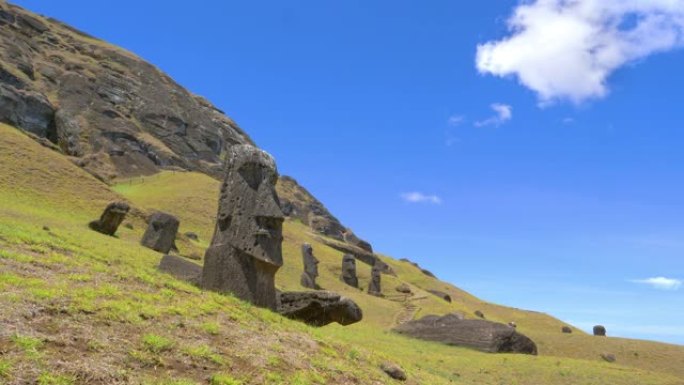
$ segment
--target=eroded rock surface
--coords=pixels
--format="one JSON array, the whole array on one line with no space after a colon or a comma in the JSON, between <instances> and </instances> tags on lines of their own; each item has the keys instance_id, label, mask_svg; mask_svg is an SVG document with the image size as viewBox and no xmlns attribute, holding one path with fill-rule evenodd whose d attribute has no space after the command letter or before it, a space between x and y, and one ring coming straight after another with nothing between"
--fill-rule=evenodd
<instances>
[{"instance_id":1,"label":"eroded rock surface","mask_svg":"<svg viewBox=\"0 0 684 385\"><path fill-rule=\"evenodd\" d=\"M276 309L276 295L274 279L276 273L283 263L281 243L283 217L275 190L275 184L278 177L275 162L269 154L252 146L246 145L239 145L229 148L225 171L225 178L221 188L216 227L211 244L206 252L201 284L203 288L219 292L229 292L258 306Z\"/></svg>"},{"instance_id":2,"label":"eroded rock surface","mask_svg":"<svg viewBox=\"0 0 684 385\"><path fill-rule=\"evenodd\" d=\"M171 275L181 280L186 281L194 285L199 285L202 271L202 267L179 256L165 255L164 254L157 269L163 272Z\"/></svg>"},{"instance_id":3,"label":"eroded rock surface","mask_svg":"<svg viewBox=\"0 0 684 385\"><path fill-rule=\"evenodd\" d=\"M475 320L463 319L461 315L455 314L440 316L427 316L419 320L411 321L403 324L394 329L398 333L420 339L439 342L450 345L469 347L480 351L492 353L519 353L537 355L537 345L529 338L507 325L484 320Z\"/></svg>"},{"instance_id":4,"label":"eroded rock surface","mask_svg":"<svg viewBox=\"0 0 684 385\"><path fill-rule=\"evenodd\" d=\"M335 293L324 291L316 292L288 292L280 293L277 311L281 314L289 318L301 321L313 326L324 326L333 322L336 322L342 325L349 325L361 321L363 314L361 308L352 300L341 296Z\"/></svg>"}]
</instances>

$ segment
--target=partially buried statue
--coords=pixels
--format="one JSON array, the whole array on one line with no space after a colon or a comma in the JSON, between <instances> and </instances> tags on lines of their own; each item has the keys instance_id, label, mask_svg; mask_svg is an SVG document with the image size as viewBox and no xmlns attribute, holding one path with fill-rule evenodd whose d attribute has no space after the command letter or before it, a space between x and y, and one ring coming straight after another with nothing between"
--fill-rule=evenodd
<instances>
[{"instance_id":1,"label":"partially buried statue","mask_svg":"<svg viewBox=\"0 0 684 385\"><path fill-rule=\"evenodd\" d=\"M275 309L277 304L274 276L283 263L281 246L283 217L275 190L275 186L278 176L274 160L268 153L248 145L231 146L228 151L225 169L225 178L221 189L216 229L211 244L206 253L200 286L206 289L221 292L229 292L240 298L258 306Z\"/></svg>"},{"instance_id":2,"label":"partially buried statue","mask_svg":"<svg viewBox=\"0 0 684 385\"><path fill-rule=\"evenodd\" d=\"M304 243L302 246L302 254L304 269L304 271L301 276L301 285L307 288L314 289L319 289L315 281L318 276L318 266L319 262L317 258L313 255L313 250L312 246L308 243Z\"/></svg>"}]
</instances>

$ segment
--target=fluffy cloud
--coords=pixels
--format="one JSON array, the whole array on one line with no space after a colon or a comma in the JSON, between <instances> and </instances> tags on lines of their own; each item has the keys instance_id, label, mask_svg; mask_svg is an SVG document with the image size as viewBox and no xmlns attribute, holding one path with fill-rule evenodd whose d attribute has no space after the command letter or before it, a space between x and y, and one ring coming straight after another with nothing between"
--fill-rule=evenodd
<instances>
[{"instance_id":1,"label":"fluffy cloud","mask_svg":"<svg viewBox=\"0 0 684 385\"><path fill-rule=\"evenodd\" d=\"M524 2L516 7L508 22L510 35L501 40L488 42L477 47L476 66L481 73L503 77L514 76L524 85L537 93L542 104L560 100L569 100L578 103L587 99L604 97L608 92L607 79L617 69L627 64L659 52L663 52L684 46L684 0L534 0Z\"/></svg>"},{"instance_id":2,"label":"fluffy cloud","mask_svg":"<svg viewBox=\"0 0 684 385\"><path fill-rule=\"evenodd\" d=\"M409 203L422 203L441 204L442 202L441 198L435 195L430 195L424 194L420 192L410 192L401 194L401 198L405 201Z\"/></svg>"},{"instance_id":3,"label":"fluffy cloud","mask_svg":"<svg viewBox=\"0 0 684 385\"><path fill-rule=\"evenodd\" d=\"M681 280L662 277L655 277L651 278L639 280L635 280L632 282L649 285L656 289L665 290L676 290L680 289L683 283Z\"/></svg>"},{"instance_id":4,"label":"fluffy cloud","mask_svg":"<svg viewBox=\"0 0 684 385\"><path fill-rule=\"evenodd\" d=\"M476 127L481 127L495 125L493 126L498 126L512 119L512 106L504 104L495 103L490 106L496 115L482 121L478 121L474 123Z\"/></svg>"}]
</instances>

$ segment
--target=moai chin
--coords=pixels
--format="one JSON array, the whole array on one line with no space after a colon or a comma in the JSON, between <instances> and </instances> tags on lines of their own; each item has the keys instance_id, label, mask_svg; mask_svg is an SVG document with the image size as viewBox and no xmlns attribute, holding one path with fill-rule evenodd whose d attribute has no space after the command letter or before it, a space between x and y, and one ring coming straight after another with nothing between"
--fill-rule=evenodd
<instances>
[{"instance_id":1,"label":"moai chin","mask_svg":"<svg viewBox=\"0 0 684 385\"><path fill-rule=\"evenodd\" d=\"M224 181L221 188L216 226L212 242L206 253L201 282L202 288L225 293L229 292L242 299L261 307L276 309L276 293L274 279L277 271L283 264L281 244L283 218L275 188L278 176L274 159L267 153L248 144L229 147L226 161Z\"/></svg>"},{"instance_id":2,"label":"moai chin","mask_svg":"<svg viewBox=\"0 0 684 385\"><path fill-rule=\"evenodd\" d=\"M304 271L301 276L301 285L307 288L318 289L318 287L315 281L318 274L318 266L319 262L317 258L313 255L313 250L311 245L305 242L302 246L302 255L303 261Z\"/></svg>"}]
</instances>

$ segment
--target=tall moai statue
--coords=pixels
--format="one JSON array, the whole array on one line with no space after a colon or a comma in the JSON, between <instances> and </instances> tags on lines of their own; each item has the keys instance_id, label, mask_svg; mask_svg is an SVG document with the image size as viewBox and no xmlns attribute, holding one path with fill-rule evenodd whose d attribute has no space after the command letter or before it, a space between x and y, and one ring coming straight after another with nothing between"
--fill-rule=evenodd
<instances>
[{"instance_id":1,"label":"tall moai statue","mask_svg":"<svg viewBox=\"0 0 684 385\"><path fill-rule=\"evenodd\" d=\"M237 145L229 148L226 161L225 176L221 189L217 222L212 242L206 253L201 282L203 288L219 292L229 292L242 299L261 307L276 309L275 274L282 265L282 225L284 218L280 208L275 186L278 176L274 159L267 153L250 145Z\"/></svg>"},{"instance_id":2,"label":"tall moai statue","mask_svg":"<svg viewBox=\"0 0 684 385\"><path fill-rule=\"evenodd\" d=\"M341 280L350 286L358 288L358 280L356 272L356 261L354 257L350 254L344 254L342 262L342 271Z\"/></svg>"},{"instance_id":3,"label":"tall moai statue","mask_svg":"<svg viewBox=\"0 0 684 385\"><path fill-rule=\"evenodd\" d=\"M301 285L307 288L318 289L318 287L315 280L318 275L318 268L319 260L313 255L313 251L312 246L308 243L304 243L302 246L302 254L304 270L301 276Z\"/></svg>"},{"instance_id":4,"label":"tall moai statue","mask_svg":"<svg viewBox=\"0 0 684 385\"><path fill-rule=\"evenodd\" d=\"M376 263L373 267L371 271L371 279L368 288L368 293L372 295L378 296L382 296L381 287L381 281L382 269L380 265Z\"/></svg>"}]
</instances>

